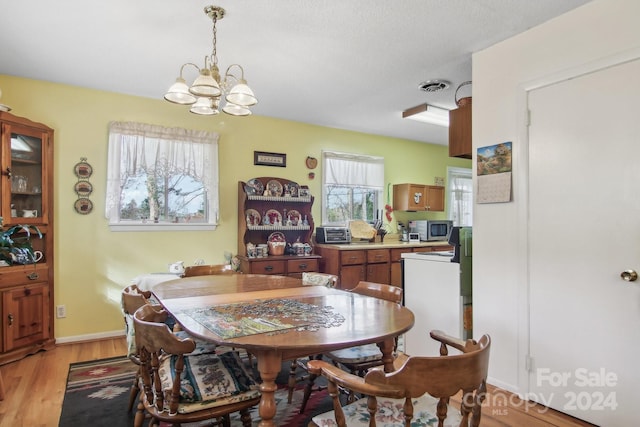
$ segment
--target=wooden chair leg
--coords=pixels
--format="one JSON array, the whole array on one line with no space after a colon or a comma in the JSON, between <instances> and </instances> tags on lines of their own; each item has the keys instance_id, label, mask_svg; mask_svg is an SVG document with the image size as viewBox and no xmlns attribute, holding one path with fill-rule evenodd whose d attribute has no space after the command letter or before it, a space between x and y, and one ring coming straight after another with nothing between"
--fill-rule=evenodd
<instances>
[{"instance_id":1,"label":"wooden chair leg","mask_svg":"<svg viewBox=\"0 0 640 427\"><path fill-rule=\"evenodd\" d=\"M251 416L248 409L244 409L240 411L241 416L241 420L243 427L251 427L252 425L252 421Z\"/></svg>"},{"instance_id":2,"label":"wooden chair leg","mask_svg":"<svg viewBox=\"0 0 640 427\"><path fill-rule=\"evenodd\" d=\"M300 414L304 413L306 406L307 403L313 390L313 386L316 378L317 378L317 375L313 374L309 374L308 382L307 383L305 387L303 398L300 408L299 412Z\"/></svg>"},{"instance_id":3,"label":"wooden chair leg","mask_svg":"<svg viewBox=\"0 0 640 427\"><path fill-rule=\"evenodd\" d=\"M4 400L5 396L5 393L4 384L1 371L0 372L0 401Z\"/></svg>"},{"instance_id":4,"label":"wooden chair leg","mask_svg":"<svg viewBox=\"0 0 640 427\"><path fill-rule=\"evenodd\" d=\"M288 397L287 401L289 404L292 402L292 398L295 388L297 380L296 379L297 363L297 359L295 359L291 361L288 383Z\"/></svg>"},{"instance_id":5,"label":"wooden chair leg","mask_svg":"<svg viewBox=\"0 0 640 427\"><path fill-rule=\"evenodd\" d=\"M131 412L139 394L140 389L139 388L140 369L138 369L135 376L130 392L127 412Z\"/></svg>"}]
</instances>

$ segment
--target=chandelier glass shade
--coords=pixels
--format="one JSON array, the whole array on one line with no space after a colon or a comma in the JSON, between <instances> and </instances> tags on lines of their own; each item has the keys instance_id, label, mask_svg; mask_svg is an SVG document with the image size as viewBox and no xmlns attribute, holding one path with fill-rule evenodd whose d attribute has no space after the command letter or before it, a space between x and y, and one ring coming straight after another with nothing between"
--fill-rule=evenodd
<instances>
[{"instance_id":1,"label":"chandelier glass shade","mask_svg":"<svg viewBox=\"0 0 640 427\"><path fill-rule=\"evenodd\" d=\"M201 115L214 115L219 114L219 107L223 97L225 103L222 111L228 114L236 116L246 116L251 114L249 107L255 105L258 101L244 77L244 69L238 64L229 65L222 79L219 72L216 48L217 39L216 28L217 21L224 17L225 11L222 7L208 6L203 11L213 20L213 49L211 55L205 57L205 63L203 69L192 63L186 63L181 66L179 76L163 97L166 101L182 105L191 105L190 112ZM190 87L183 76L186 67L194 67L199 73ZM239 74L231 73L237 68Z\"/></svg>"}]
</instances>

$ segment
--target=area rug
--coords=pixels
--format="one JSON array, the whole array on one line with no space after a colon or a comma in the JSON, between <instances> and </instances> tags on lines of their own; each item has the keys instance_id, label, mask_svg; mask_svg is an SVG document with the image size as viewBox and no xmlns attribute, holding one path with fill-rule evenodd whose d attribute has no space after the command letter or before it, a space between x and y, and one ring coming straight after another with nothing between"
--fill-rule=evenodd
<instances>
[{"instance_id":1,"label":"area rug","mask_svg":"<svg viewBox=\"0 0 640 427\"><path fill-rule=\"evenodd\" d=\"M95 427L117 427L132 426L136 408L127 414L127 407L130 390L137 366L125 357L120 357L70 364L69 371L59 427L74 427L91 425ZM287 384L290 362L284 362L282 371L275 380L279 387L275 394L277 409L275 424L284 427L306 427L313 416L332 409L332 405L326 390L313 392L303 415L298 413L303 393L304 383L299 383L293 397L292 404L287 403ZM258 409L254 408L251 413L255 426L259 422ZM232 427L241 426L237 414L232 417ZM182 424L191 427L210 425L210 423Z\"/></svg>"}]
</instances>

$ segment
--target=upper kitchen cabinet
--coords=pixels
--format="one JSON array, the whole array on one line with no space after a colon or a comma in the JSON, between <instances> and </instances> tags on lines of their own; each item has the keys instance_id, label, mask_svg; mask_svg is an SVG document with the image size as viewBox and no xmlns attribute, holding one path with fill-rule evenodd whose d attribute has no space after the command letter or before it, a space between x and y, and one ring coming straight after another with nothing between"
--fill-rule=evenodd
<instances>
[{"instance_id":1,"label":"upper kitchen cabinet","mask_svg":"<svg viewBox=\"0 0 640 427\"><path fill-rule=\"evenodd\" d=\"M449 156L470 159L472 158L472 97L463 98L458 101L459 108L449 111Z\"/></svg>"},{"instance_id":2,"label":"upper kitchen cabinet","mask_svg":"<svg viewBox=\"0 0 640 427\"><path fill-rule=\"evenodd\" d=\"M11 264L0 267L0 360L0 365L39 351L54 348L55 342L53 327L54 264L53 253L54 246L53 235L53 130L45 125L4 112L0 112L0 214L3 218L5 228L18 225L35 226L41 231L42 236L31 236L30 240L37 255L30 258L16 257ZM29 238L24 231L17 231L16 240Z\"/></svg>"},{"instance_id":3,"label":"upper kitchen cabinet","mask_svg":"<svg viewBox=\"0 0 640 427\"><path fill-rule=\"evenodd\" d=\"M406 211L434 211L439 212L445 210L445 201L444 187L419 184L398 184L393 186L393 198L394 202L393 207L395 210Z\"/></svg>"}]
</instances>

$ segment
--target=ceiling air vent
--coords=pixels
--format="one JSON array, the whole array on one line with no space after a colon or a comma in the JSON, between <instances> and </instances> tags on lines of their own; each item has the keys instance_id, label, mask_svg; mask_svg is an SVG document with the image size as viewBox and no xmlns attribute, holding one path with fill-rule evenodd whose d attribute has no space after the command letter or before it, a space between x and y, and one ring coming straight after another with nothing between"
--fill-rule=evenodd
<instances>
[{"instance_id":1,"label":"ceiling air vent","mask_svg":"<svg viewBox=\"0 0 640 427\"><path fill-rule=\"evenodd\" d=\"M435 80L430 80L422 82L417 86L421 91L430 92L437 92L446 89L450 86L450 82L445 80L433 79Z\"/></svg>"}]
</instances>

